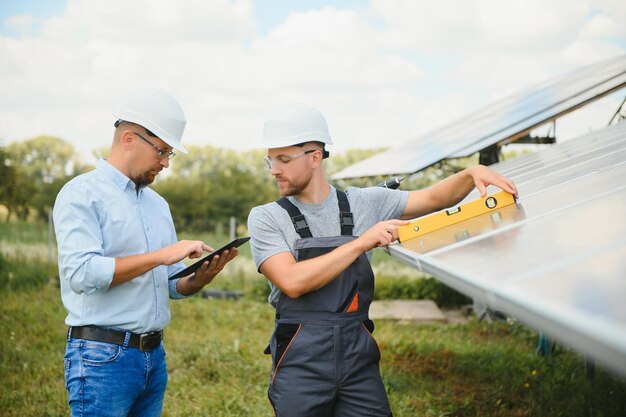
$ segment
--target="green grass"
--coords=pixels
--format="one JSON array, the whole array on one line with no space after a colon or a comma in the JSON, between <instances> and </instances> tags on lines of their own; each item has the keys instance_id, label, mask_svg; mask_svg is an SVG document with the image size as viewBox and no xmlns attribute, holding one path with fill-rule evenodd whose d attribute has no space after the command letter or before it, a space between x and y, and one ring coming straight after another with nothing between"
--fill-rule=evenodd
<instances>
[{"instance_id":1,"label":"green grass","mask_svg":"<svg viewBox=\"0 0 626 417\"><path fill-rule=\"evenodd\" d=\"M500 416L583 417L624 417L626 408L626 382L599 368L593 381L585 380L583 359L561 346L548 357L536 355L537 333L519 324L499 323L490 324L471 320L464 324L420 325L377 320L375 335L382 353L381 371L395 416L470 417ZM249 245L243 245L241 256L224 270L210 286L217 288L244 290L247 296L238 300L205 300L199 296L171 302L172 320L164 335L170 377L164 405L164 416L272 416L266 392L271 363L270 358L262 353L273 329L273 309L266 304L267 282L257 273L249 254ZM13 222L0 227L0 359L0 416L68 416L67 397L63 382L64 326L65 311L61 303L56 274L56 265L51 266L39 252L47 240L47 226ZM459 295L446 292L413 270L375 250L373 263L377 276L378 298L411 298L428 296L443 304ZM205 234L182 234L179 238L200 239L217 248L228 241L228 237Z\"/></svg>"},{"instance_id":2,"label":"green grass","mask_svg":"<svg viewBox=\"0 0 626 417\"><path fill-rule=\"evenodd\" d=\"M561 348L546 358L534 353L537 334L517 324L471 322L453 325L420 325L378 321L375 334L382 353L381 370L395 416L594 416L623 416L626 409L626 383L599 369L593 382L585 379L583 362L579 356ZM164 405L163 416L272 416L266 394L270 363L269 357L262 354L273 327L273 311L267 304L249 299L231 300L206 300L200 297L171 302L173 318L166 331L165 339L170 377ZM0 407L3 416L63 416L68 414L62 369L65 312L60 301L58 288L45 284L38 288L4 291L0 295Z\"/></svg>"}]
</instances>

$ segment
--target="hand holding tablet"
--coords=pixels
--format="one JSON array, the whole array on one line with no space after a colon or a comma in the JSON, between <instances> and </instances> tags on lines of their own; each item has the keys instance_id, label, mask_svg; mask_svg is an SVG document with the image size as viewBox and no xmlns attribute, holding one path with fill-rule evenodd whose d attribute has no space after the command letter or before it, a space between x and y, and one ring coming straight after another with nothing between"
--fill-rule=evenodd
<instances>
[{"instance_id":1,"label":"hand holding tablet","mask_svg":"<svg viewBox=\"0 0 626 417\"><path fill-rule=\"evenodd\" d=\"M218 249L181 271L168 278L170 280L181 278L191 274L197 270L205 261L209 261L216 255L220 254L226 250L243 245L245 243L251 238L248 237L241 237L243 238L238 238L230 242L222 247Z\"/></svg>"}]
</instances>

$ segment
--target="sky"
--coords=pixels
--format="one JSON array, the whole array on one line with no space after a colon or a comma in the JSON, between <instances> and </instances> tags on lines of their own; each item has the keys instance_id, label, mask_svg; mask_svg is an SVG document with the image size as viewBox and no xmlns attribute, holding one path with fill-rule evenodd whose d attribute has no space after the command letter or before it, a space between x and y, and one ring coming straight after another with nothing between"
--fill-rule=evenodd
<instances>
[{"instance_id":1,"label":"sky","mask_svg":"<svg viewBox=\"0 0 626 417\"><path fill-rule=\"evenodd\" d=\"M294 101L315 106L325 114L337 150L400 145L500 98L591 63L626 53L626 1L622 0L403 0L286 1L273 0L0 0L0 142L5 144L46 134L71 142L85 159L92 158L92 150L110 145L113 133L113 108L127 91L140 87L158 87L175 95L188 118L183 143L239 149L258 147L266 115ZM557 140L565 140L606 125L626 94L623 89L558 121Z\"/></svg>"}]
</instances>

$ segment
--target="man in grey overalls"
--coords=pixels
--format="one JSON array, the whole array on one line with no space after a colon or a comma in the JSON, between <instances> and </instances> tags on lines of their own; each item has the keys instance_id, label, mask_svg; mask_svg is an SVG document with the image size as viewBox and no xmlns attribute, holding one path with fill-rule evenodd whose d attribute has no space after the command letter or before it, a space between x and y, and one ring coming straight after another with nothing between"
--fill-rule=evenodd
<instances>
[{"instance_id":1,"label":"man in grey overalls","mask_svg":"<svg viewBox=\"0 0 626 417\"><path fill-rule=\"evenodd\" d=\"M375 187L361 189L350 187L343 193L328 184L321 163L329 155L324 146L332 144L325 119L317 109L299 104L289 106L268 119L265 124L263 140L268 152L265 159L283 197L277 201L254 208L249 215L248 223L253 257L259 270L269 281L272 290L268 301L276 308L276 326L266 353L271 353L273 363L268 394L276 416L344 417L361 416L392 416L379 370L380 351L372 335L374 326L367 316L374 289L374 276L369 263L370 249L385 246L397 239L397 227L409 222L400 219L411 219L457 204L476 186L484 196L486 186L493 185L514 194L518 194L512 182L484 166L474 166L456 174L427 189L408 192Z\"/></svg>"}]
</instances>

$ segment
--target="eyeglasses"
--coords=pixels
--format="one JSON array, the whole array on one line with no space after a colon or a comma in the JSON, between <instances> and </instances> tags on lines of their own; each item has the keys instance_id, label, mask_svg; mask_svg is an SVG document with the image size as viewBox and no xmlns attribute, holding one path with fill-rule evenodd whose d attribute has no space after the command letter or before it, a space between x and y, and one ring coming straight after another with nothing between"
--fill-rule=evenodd
<instances>
[{"instance_id":1,"label":"eyeglasses","mask_svg":"<svg viewBox=\"0 0 626 417\"><path fill-rule=\"evenodd\" d=\"M175 152L171 151L166 151L161 149L148 140L138 133L133 131L132 133L134 134L144 141L150 145L156 150L159 157L160 158L164 157L162 156L167 156L168 160L169 159L173 158L176 154Z\"/></svg>"},{"instance_id":2,"label":"eyeglasses","mask_svg":"<svg viewBox=\"0 0 626 417\"><path fill-rule=\"evenodd\" d=\"M309 150L305 151L301 154L291 156L287 155L281 155L274 159L268 156L264 156L264 160L268 168L270 169L274 166L285 165L292 161L292 160L300 158L306 155L316 151L316 149L312 149L314 150Z\"/></svg>"}]
</instances>

